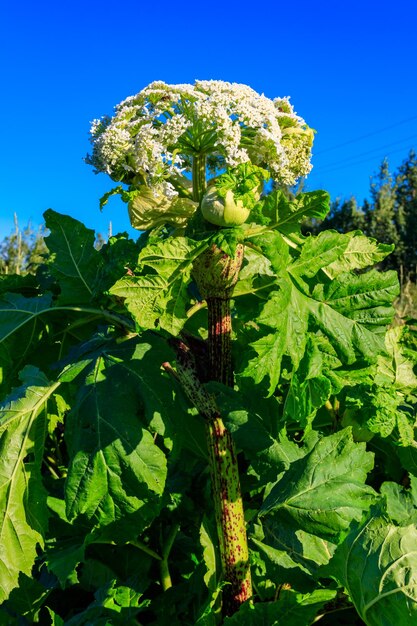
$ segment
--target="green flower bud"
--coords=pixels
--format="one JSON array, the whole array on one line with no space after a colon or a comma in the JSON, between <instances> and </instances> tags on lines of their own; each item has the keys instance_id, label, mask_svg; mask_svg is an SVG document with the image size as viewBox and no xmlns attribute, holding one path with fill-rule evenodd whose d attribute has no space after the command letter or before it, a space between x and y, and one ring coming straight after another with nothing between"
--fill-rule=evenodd
<instances>
[{"instance_id":1,"label":"green flower bud","mask_svg":"<svg viewBox=\"0 0 417 626\"><path fill-rule=\"evenodd\" d=\"M225 227L231 227L243 224L247 219L251 211L245 207L241 199L235 200L235 196L231 190L227 190L224 197L220 195L216 186L212 186L207 191L202 200L201 209L203 216L207 221L215 225Z\"/></svg>"},{"instance_id":2,"label":"green flower bud","mask_svg":"<svg viewBox=\"0 0 417 626\"><path fill-rule=\"evenodd\" d=\"M239 226L247 220L251 210L259 200L262 192L264 180L268 180L270 174L265 170L248 162L227 171L216 179L215 183L210 185L202 200L201 209L204 218L209 222L218 226L227 227Z\"/></svg>"}]
</instances>

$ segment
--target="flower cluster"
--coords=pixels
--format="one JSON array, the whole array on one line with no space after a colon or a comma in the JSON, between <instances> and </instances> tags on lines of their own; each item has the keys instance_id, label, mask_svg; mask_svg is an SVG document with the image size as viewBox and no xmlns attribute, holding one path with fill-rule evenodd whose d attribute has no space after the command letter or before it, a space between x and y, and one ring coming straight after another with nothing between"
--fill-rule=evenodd
<instances>
[{"instance_id":1,"label":"flower cluster","mask_svg":"<svg viewBox=\"0 0 417 626\"><path fill-rule=\"evenodd\" d=\"M291 185L301 176L307 175L311 168L310 160L313 132L293 110L288 98L269 99L245 85L220 81L197 81L193 84L168 85L162 82L154 82L137 94L128 98L117 106L114 117L94 121L91 130L93 150L86 160L99 172L105 172L114 180L136 186L143 185L152 188L167 180L173 182L186 171L190 171L193 157L197 155L207 157L212 169L232 168L249 161L268 170L272 178L280 184Z\"/></svg>"}]
</instances>

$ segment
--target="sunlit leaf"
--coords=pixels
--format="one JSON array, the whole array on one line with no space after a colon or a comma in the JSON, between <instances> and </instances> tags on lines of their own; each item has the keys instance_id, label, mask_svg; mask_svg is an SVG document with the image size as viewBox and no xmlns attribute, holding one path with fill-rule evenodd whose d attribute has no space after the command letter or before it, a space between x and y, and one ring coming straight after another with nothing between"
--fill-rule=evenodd
<instances>
[{"instance_id":1,"label":"sunlit leaf","mask_svg":"<svg viewBox=\"0 0 417 626\"><path fill-rule=\"evenodd\" d=\"M13 588L17 586L20 571L30 577L36 554L37 545L43 545L43 537L47 524L46 494L40 474L46 428L45 404L58 386L58 383L50 383L43 374L34 368L27 367L22 374L23 385L12 393L3 403L0 408L0 475L1 479L0 496L0 601L6 599Z\"/></svg>"}]
</instances>

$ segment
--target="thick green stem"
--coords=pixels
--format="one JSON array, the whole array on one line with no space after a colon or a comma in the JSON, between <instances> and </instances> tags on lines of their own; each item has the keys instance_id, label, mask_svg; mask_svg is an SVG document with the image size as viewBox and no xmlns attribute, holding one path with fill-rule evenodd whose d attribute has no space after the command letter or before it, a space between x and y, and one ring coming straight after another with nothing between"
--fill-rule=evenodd
<instances>
[{"instance_id":1,"label":"thick green stem","mask_svg":"<svg viewBox=\"0 0 417 626\"><path fill-rule=\"evenodd\" d=\"M214 504L224 579L228 583L223 589L223 613L230 616L237 611L242 603L251 598L252 594L252 589L247 538L235 446L230 433L225 426L219 414L206 423Z\"/></svg>"},{"instance_id":2,"label":"thick green stem","mask_svg":"<svg viewBox=\"0 0 417 626\"><path fill-rule=\"evenodd\" d=\"M241 495L235 446L229 432L224 425L213 395L209 393L200 381L194 356L189 347L180 340L172 340L177 353L177 369L173 370L169 363L164 363L163 367L179 382L189 399L205 420L216 523L218 534L224 580L227 584L223 591L223 611L225 615L232 615L242 603L251 598L252 590L244 513Z\"/></svg>"},{"instance_id":3,"label":"thick green stem","mask_svg":"<svg viewBox=\"0 0 417 626\"><path fill-rule=\"evenodd\" d=\"M224 577L226 584L223 591L223 611L225 615L231 615L236 612L242 603L251 598L252 590L248 548L236 450L230 433L226 428L219 413L207 411L206 418L206 429L212 482L214 505ZM243 246L238 246L235 257L231 258L221 250L214 246L203 254L194 264L194 275L201 294L207 300L208 316L208 379L233 387L233 376L231 352L231 334L232 328L230 299L237 280L243 258Z\"/></svg>"},{"instance_id":4,"label":"thick green stem","mask_svg":"<svg viewBox=\"0 0 417 626\"><path fill-rule=\"evenodd\" d=\"M193 201L200 202L205 190L206 184L206 159L204 155L195 155L193 158L192 171L193 193Z\"/></svg>"},{"instance_id":5,"label":"thick green stem","mask_svg":"<svg viewBox=\"0 0 417 626\"><path fill-rule=\"evenodd\" d=\"M207 298L208 318L208 340L209 370L210 378L229 386L233 386L233 378L231 352L231 322L230 299L214 298Z\"/></svg>"}]
</instances>

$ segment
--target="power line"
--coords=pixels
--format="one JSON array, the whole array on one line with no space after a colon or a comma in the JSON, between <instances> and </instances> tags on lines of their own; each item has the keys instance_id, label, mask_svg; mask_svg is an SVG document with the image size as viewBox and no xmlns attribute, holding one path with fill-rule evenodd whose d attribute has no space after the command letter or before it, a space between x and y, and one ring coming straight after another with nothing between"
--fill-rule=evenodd
<instances>
[{"instance_id":1,"label":"power line","mask_svg":"<svg viewBox=\"0 0 417 626\"><path fill-rule=\"evenodd\" d=\"M413 117L403 120L391 125L374 131L353 139L347 141L333 146L320 151L316 154L319 155L325 153L353 143L360 141L369 137L374 136L381 133L401 125L417 119L417 116L413 116Z\"/></svg>"},{"instance_id":2,"label":"power line","mask_svg":"<svg viewBox=\"0 0 417 626\"><path fill-rule=\"evenodd\" d=\"M368 158L362 159L361 160L350 163L329 169L324 172L326 175L335 171L342 169L344 169L361 164L366 162L373 161L373 160L378 157L372 157ZM396 153L401 152L405 149L404 148L400 148L395 150L386 153L378 158L382 159ZM320 173L322 173L321 167L320 169Z\"/></svg>"},{"instance_id":3,"label":"power line","mask_svg":"<svg viewBox=\"0 0 417 626\"><path fill-rule=\"evenodd\" d=\"M389 144L385 144L377 148L372 149L338 161L337 160L327 165L320 166L321 170L333 169L334 166L355 160L360 157L377 152L383 150L392 146L410 142L410 140L416 138L417 134L414 134L410 136L394 142L390 142Z\"/></svg>"}]
</instances>

